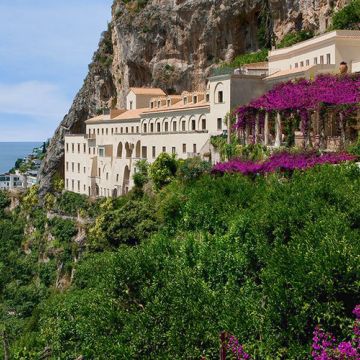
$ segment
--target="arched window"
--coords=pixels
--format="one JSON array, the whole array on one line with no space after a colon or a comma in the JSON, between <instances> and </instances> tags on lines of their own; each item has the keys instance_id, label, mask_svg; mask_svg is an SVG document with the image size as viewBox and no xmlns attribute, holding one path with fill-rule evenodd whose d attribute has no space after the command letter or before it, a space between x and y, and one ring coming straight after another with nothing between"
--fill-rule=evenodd
<instances>
[{"instance_id":1,"label":"arched window","mask_svg":"<svg viewBox=\"0 0 360 360\"><path fill-rule=\"evenodd\" d=\"M222 83L218 83L215 88L214 99L215 99L215 103L224 103L224 87Z\"/></svg>"},{"instance_id":2,"label":"arched window","mask_svg":"<svg viewBox=\"0 0 360 360\"><path fill-rule=\"evenodd\" d=\"M123 146L121 142L118 144L117 151L117 156L118 158L122 158L122 156Z\"/></svg>"},{"instance_id":3,"label":"arched window","mask_svg":"<svg viewBox=\"0 0 360 360\"><path fill-rule=\"evenodd\" d=\"M141 154L141 143L139 140L136 144L136 158L140 158Z\"/></svg>"}]
</instances>

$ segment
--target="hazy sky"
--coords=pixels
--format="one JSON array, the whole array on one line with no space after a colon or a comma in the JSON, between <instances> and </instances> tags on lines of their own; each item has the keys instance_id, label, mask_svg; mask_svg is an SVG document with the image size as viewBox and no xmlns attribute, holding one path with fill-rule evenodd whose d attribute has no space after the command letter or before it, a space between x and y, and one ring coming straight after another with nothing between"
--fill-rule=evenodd
<instances>
[{"instance_id":1,"label":"hazy sky","mask_svg":"<svg viewBox=\"0 0 360 360\"><path fill-rule=\"evenodd\" d=\"M97 47L101 34L106 28L111 15L111 0L0 0L0 141L41 141L51 136L60 121L67 112L76 93L81 87L93 54Z\"/></svg>"}]
</instances>

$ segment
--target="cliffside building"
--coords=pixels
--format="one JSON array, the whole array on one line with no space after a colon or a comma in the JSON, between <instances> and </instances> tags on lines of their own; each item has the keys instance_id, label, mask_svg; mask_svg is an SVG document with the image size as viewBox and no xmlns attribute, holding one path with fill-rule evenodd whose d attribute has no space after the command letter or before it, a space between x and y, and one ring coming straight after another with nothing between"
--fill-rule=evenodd
<instances>
[{"instance_id":1,"label":"cliffside building","mask_svg":"<svg viewBox=\"0 0 360 360\"><path fill-rule=\"evenodd\" d=\"M118 196L127 193L133 185L132 179L135 169L136 162L141 159L145 159L151 164L161 152L176 154L178 158L188 158L209 153L211 136L221 134L227 130L224 120L227 113L240 104L245 104L251 100L263 94L265 90L264 75L226 74L209 78L206 92L184 92L180 95L167 96L161 89L147 88L130 88L126 100L126 109L111 110L109 114L97 116L86 121L86 135L65 135L65 186L67 190L91 196Z\"/></svg>"},{"instance_id":2,"label":"cliffside building","mask_svg":"<svg viewBox=\"0 0 360 360\"><path fill-rule=\"evenodd\" d=\"M207 90L203 92L185 92L181 94L168 96L161 89L147 88L130 88L126 100L126 108L111 110L109 114L97 116L86 121L86 135L66 135L65 140L65 186L67 190L91 196L118 196L127 193L133 185L132 178L137 160L144 159L151 164L161 152L173 153L184 159L200 155L204 157L210 150L210 137L228 131L224 120L227 113L236 107L245 104L261 95L276 83L301 78L311 78L320 73L337 73L340 62L346 62L350 72L360 72L360 31L349 31L341 30L331 32L302 42L287 48L274 50L269 53L269 62L246 65L230 74L218 75L208 79ZM276 138L281 139L280 132Z\"/></svg>"},{"instance_id":3,"label":"cliffside building","mask_svg":"<svg viewBox=\"0 0 360 360\"><path fill-rule=\"evenodd\" d=\"M354 30L336 30L307 40L286 48L278 49L270 51L269 56L269 76L264 79L270 88L275 83L282 82L299 78L305 78L309 79L318 74L325 73L338 73L339 64L342 62L347 62L349 72L354 73L360 72L360 31Z\"/></svg>"}]
</instances>

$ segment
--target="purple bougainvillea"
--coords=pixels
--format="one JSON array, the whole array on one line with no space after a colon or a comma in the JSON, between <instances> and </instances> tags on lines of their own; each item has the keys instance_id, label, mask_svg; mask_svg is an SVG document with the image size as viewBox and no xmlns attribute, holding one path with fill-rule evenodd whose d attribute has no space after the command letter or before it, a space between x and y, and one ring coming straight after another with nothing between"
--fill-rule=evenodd
<instances>
[{"instance_id":1,"label":"purple bougainvillea","mask_svg":"<svg viewBox=\"0 0 360 360\"><path fill-rule=\"evenodd\" d=\"M330 111L336 114L342 114L346 116L352 115L358 108L360 100L360 75L320 75L314 80L307 80L303 79L295 81L291 81L279 84L259 98L254 100L247 105L239 107L235 112L237 119L235 126L238 129L244 129L246 125L253 125L257 115L266 112L278 112L285 115L294 114L298 114L302 121L302 128L305 129L310 118L309 113L316 111L322 110L323 112Z\"/></svg>"},{"instance_id":2,"label":"purple bougainvillea","mask_svg":"<svg viewBox=\"0 0 360 360\"><path fill-rule=\"evenodd\" d=\"M320 155L313 152L292 154L287 152L279 152L281 153L276 153L269 157L266 161L262 162L243 161L238 159L234 159L227 162L217 163L212 170L213 174L234 173L240 173L246 175L251 175L271 173L279 171L282 172L290 172L296 170L296 169L303 170L322 164L336 164L347 161L353 161L357 159L357 157L346 153L329 153Z\"/></svg>"}]
</instances>

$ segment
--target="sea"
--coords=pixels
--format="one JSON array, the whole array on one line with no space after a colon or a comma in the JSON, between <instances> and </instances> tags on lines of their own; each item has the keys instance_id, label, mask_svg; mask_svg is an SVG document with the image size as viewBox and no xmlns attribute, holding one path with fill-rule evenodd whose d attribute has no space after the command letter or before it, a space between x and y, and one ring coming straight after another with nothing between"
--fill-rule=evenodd
<instances>
[{"instance_id":1,"label":"sea","mask_svg":"<svg viewBox=\"0 0 360 360\"><path fill-rule=\"evenodd\" d=\"M42 143L36 142L0 142L0 174L7 173L13 166L14 168L15 163L18 158L23 158L28 155L31 154L33 149L42 145Z\"/></svg>"}]
</instances>

